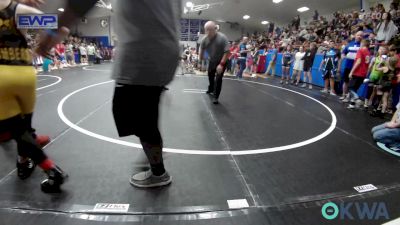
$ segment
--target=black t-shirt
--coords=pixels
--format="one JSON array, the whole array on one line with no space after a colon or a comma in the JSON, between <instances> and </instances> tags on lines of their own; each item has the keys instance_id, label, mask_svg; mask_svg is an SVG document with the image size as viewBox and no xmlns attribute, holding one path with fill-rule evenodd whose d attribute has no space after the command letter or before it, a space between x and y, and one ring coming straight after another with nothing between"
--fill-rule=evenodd
<instances>
[{"instance_id":1,"label":"black t-shirt","mask_svg":"<svg viewBox=\"0 0 400 225\"><path fill-rule=\"evenodd\" d=\"M317 49L316 48L312 49L313 50L309 49L307 50L303 59L304 59L304 63L307 65L309 65L313 63L315 58L316 52L317 54Z\"/></svg>"},{"instance_id":2,"label":"black t-shirt","mask_svg":"<svg viewBox=\"0 0 400 225\"><path fill-rule=\"evenodd\" d=\"M1 20L0 29L0 65L18 65L27 66L32 65L32 58L27 41L25 37L18 29L14 21L16 21L15 15L17 9L18 3L13 1L4 9L0 11L0 22Z\"/></svg>"}]
</instances>

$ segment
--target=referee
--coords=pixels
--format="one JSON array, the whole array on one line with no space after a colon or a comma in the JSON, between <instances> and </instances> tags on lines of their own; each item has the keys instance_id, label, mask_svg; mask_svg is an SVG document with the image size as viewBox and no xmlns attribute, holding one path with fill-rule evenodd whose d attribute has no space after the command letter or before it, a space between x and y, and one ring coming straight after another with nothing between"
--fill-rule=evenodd
<instances>
[{"instance_id":1,"label":"referee","mask_svg":"<svg viewBox=\"0 0 400 225\"><path fill-rule=\"evenodd\" d=\"M208 69L209 86L206 94L213 94L214 96L213 103L218 105L219 101L218 100L221 92L223 75L226 68L226 64L229 54L229 45L227 37L222 33L218 31L216 24L212 21L208 21L205 25L205 30L206 36L202 39L200 47L200 55L199 53L200 65L203 58L204 50L209 54L210 61Z\"/></svg>"}]
</instances>

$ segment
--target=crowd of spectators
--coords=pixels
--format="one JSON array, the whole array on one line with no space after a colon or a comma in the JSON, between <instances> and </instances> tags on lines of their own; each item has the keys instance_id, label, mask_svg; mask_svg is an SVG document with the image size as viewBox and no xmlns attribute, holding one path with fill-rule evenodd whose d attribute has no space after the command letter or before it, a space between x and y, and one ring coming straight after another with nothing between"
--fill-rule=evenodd
<instances>
[{"instance_id":1,"label":"crowd of spectators","mask_svg":"<svg viewBox=\"0 0 400 225\"><path fill-rule=\"evenodd\" d=\"M49 58L45 58L34 54L33 60L33 64L37 70L37 71L50 72L51 70L60 69L68 67L73 67L79 65L83 65L100 64L101 61L106 60L112 60L114 55L114 50L112 47L104 46L100 43L96 43L95 40L91 40L83 38L76 36L71 35L65 40L61 44L57 44L55 48L51 49ZM36 44L36 40L38 39L38 34L30 34L29 39L29 44L33 49Z\"/></svg>"},{"instance_id":2,"label":"crowd of spectators","mask_svg":"<svg viewBox=\"0 0 400 225\"><path fill-rule=\"evenodd\" d=\"M312 68L318 68L323 77L324 87L320 93L339 97L340 101L346 104L348 109L363 108L369 112L371 116L384 118L393 113L391 121L373 129L375 141L384 143L393 149L400 150L400 106L399 102L400 88L400 65L399 54L400 38L397 30L400 25L400 12L397 1L393 1L388 10L381 3L367 10L354 11L349 13L335 12L330 19L319 15L318 11L314 12L313 20L302 25L300 16L296 16L288 26L283 28L273 27L262 33L255 33L231 42L230 56L226 66L227 72L242 80L242 76L263 77L275 76L275 70L278 64L282 65L281 84L286 85L292 84L297 86L302 83L301 87L313 89L313 84L311 73ZM260 56L268 54L273 55L266 68L259 65L265 63ZM313 65L315 56L322 55L323 59L320 65ZM366 83L367 91L359 96L360 87ZM278 52L281 56L282 62L278 63Z\"/></svg>"}]
</instances>

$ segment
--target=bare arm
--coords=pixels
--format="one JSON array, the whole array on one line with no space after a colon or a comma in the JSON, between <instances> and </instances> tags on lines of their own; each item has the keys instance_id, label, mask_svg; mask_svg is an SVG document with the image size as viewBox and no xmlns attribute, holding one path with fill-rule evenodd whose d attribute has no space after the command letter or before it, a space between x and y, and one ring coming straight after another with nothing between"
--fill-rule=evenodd
<instances>
[{"instance_id":1,"label":"bare arm","mask_svg":"<svg viewBox=\"0 0 400 225\"><path fill-rule=\"evenodd\" d=\"M342 61L345 59L346 55L344 54L342 54L338 64L338 71L339 73L342 67Z\"/></svg>"},{"instance_id":2,"label":"bare arm","mask_svg":"<svg viewBox=\"0 0 400 225\"><path fill-rule=\"evenodd\" d=\"M367 75L371 73L373 65L374 65L374 61L376 60L372 60L370 63L369 67L368 68Z\"/></svg>"},{"instance_id":3,"label":"bare arm","mask_svg":"<svg viewBox=\"0 0 400 225\"><path fill-rule=\"evenodd\" d=\"M400 114L400 108L398 109L397 109L395 113L394 113L390 122L395 123L397 118L396 118L398 114L399 112ZM400 125L400 121L396 121L398 122L396 123Z\"/></svg>"},{"instance_id":4,"label":"bare arm","mask_svg":"<svg viewBox=\"0 0 400 225\"><path fill-rule=\"evenodd\" d=\"M221 63L224 67L225 66L225 62L226 62L228 58L229 52L225 52L221 60L220 65Z\"/></svg>"},{"instance_id":5,"label":"bare arm","mask_svg":"<svg viewBox=\"0 0 400 225\"><path fill-rule=\"evenodd\" d=\"M276 57L276 54L273 54L271 61L274 62ZM267 52L266 55L268 54Z\"/></svg>"},{"instance_id":6,"label":"bare arm","mask_svg":"<svg viewBox=\"0 0 400 225\"><path fill-rule=\"evenodd\" d=\"M201 63L203 59L203 51L201 47L199 50L199 62Z\"/></svg>"},{"instance_id":7,"label":"bare arm","mask_svg":"<svg viewBox=\"0 0 400 225\"><path fill-rule=\"evenodd\" d=\"M226 39L225 41L224 54L221 60L219 65L223 67L221 68L225 67L226 62L228 58L230 52L229 47L228 40Z\"/></svg>"},{"instance_id":8,"label":"bare arm","mask_svg":"<svg viewBox=\"0 0 400 225\"><path fill-rule=\"evenodd\" d=\"M325 60L322 60L320 66L319 65L319 70L321 70L323 65L325 64Z\"/></svg>"},{"instance_id":9,"label":"bare arm","mask_svg":"<svg viewBox=\"0 0 400 225\"><path fill-rule=\"evenodd\" d=\"M358 68L361 63L361 59L357 59L357 60L354 65L350 73L350 75L353 75L354 71Z\"/></svg>"}]
</instances>

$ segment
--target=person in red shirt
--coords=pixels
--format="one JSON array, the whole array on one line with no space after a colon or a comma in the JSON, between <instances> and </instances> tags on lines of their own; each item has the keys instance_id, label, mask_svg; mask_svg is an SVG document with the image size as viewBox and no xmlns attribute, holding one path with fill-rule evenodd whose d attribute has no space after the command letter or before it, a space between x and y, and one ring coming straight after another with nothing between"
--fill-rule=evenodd
<instances>
[{"instance_id":1,"label":"person in red shirt","mask_svg":"<svg viewBox=\"0 0 400 225\"><path fill-rule=\"evenodd\" d=\"M364 40L361 42L361 46L360 50L358 50L353 67L349 75L350 81L349 87L350 89L350 95L349 95L350 100L350 104L347 108L351 109L355 108L355 104L358 99L359 101L359 97L357 93L357 92L359 88L363 83L364 80L367 76L368 69L370 61L370 50L369 52L370 41L368 40ZM347 99L347 103L348 101L349 99Z\"/></svg>"},{"instance_id":2,"label":"person in red shirt","mask_svg":"<svg viewBox=\"0 0 400 225\"><path fill-rule=\"evenodd\" d=\"M230 48L230 52L229 59L231 62L231 68L229 68L229 71L233 73L231 74L235 74L235 69L237 62L239 48L237 42L233 42L231 47Z\"/></svg>"},{"instance_id":3,"label":"person in red shirt","mask_svg":"<svg viewBox=\"0 0 400 225\"><path fill-rule=\"evenodd\" d=\"M65 62L65 45L62 43L60 43L55 46L55 58L53 59L57 68L59 69L61 68L61 64L64 60Z\"/></svg>"},{"instance_id":4,"label":"person in red shirt","mask_svg":"<svg viewBox=\"0 0 400 225\"><path fill-rule=\"evenodd\" d=\"M58 44L57 44L55 48L56 48L56 52L57 52L59 56L61 61L65 58L65 47L64 43L60 43Z\"/></svg>"}]
</instances>

